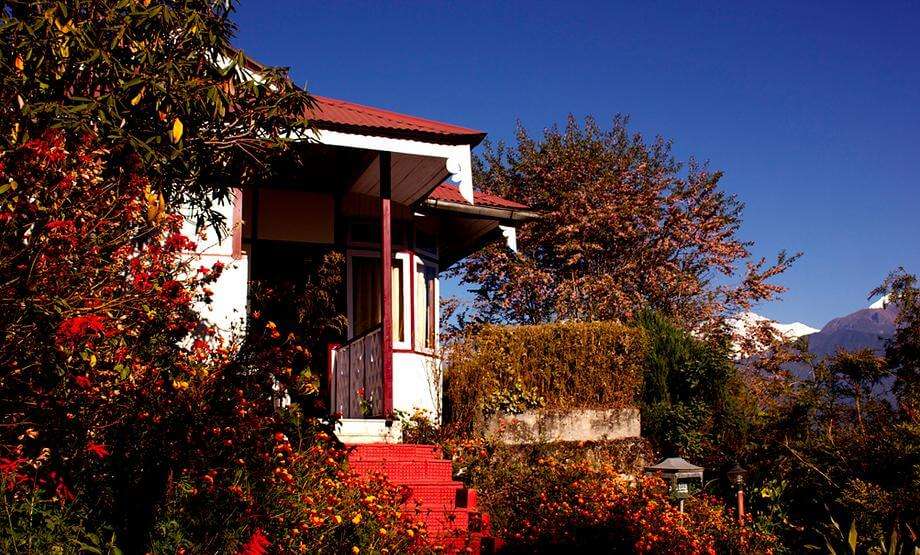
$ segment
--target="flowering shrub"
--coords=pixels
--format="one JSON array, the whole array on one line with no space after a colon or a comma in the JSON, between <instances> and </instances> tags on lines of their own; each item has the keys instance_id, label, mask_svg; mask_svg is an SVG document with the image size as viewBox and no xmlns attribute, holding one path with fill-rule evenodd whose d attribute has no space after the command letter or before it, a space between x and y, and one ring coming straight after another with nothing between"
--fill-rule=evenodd
<instances>
[{"instance_id":1,"label":"flowering shrub","mask_svg":"<svg viewBox=\"0 0 920 555\"><path fill-rule=\"evenodd\" d=\"M220 469L198 478L191 472L184 475L159 524L153 551L158 552L200 551L203 545L243 545L240 552L256 554L271 552L291 553L342 552L398 553L423 552L427 549L427 532L413 511L401 508L408 493L380 478L364 479L346 469L344 451L336 446L331 436L313 419L307 419L303 424L290 427L295 439L280 431L272 434L268 443L272 448L263 472L237 469L230 472ZM229 518L238 520L235 524L202 531L195 528L213 526L213 522ZM207 543L187 541L189 537L201 537L209 532L213 539Z\"/></svg>"},{"instance_id":2,"label":"flowering shrub","mask_svg":"<svg viewBox=\"0 0 920 555\"><path fill-rule=\"evenodd\" d=\"M87 543L86 537L108 529L106 540L129 552L294 551L342 542L364 549L400 551L423 548L426 533L400 512L400 492L378 482L362 483L344 471L344 459L312 419L300 418L298 409L278 413L273 404L273 387L292 392L307 402L316 399L316 383L291 371L308 366L309 352L294 335L281 333L274 323L255 318L244 345L229 344L193 310L193 302L209 302L210 286L222 274L220 264L194 271L184 254L195 245L178 232L183 220L171 212L133 165L107 165L108 152L91 134L76 139L61 132L50 132L0 154L0 330L0 461L4 475L4 504L19 508L39 497L56 510L26 511L28 519L5 527L0 537L15 540L59 520L57 514L80 515L68 525L74 541Z\"/></svg>"},{"instance_id":3,"label":"flowering shrub","mask_svg":"<svg viewBox=\"0 0 920 555\"><path fill-rule=\"evenodd\" d=\"M748 525L741 526L720 501L704 496L688 499L682 514L669 497L667 486L660 478L649 476L633 479L643 464L643 451L647 456L647 447L618 443L607 446L535 446L518 448L496 447L480 442L468 441L453 447L455 464L464 478L479 490L480 504L492 518L494 533L506 542L508 552L552 552L572 548L589 552L688 553L737 553L770 552L773 538L755 531ZM606 454L621 454L618 460Z\"/></svg>"}]
</instances>

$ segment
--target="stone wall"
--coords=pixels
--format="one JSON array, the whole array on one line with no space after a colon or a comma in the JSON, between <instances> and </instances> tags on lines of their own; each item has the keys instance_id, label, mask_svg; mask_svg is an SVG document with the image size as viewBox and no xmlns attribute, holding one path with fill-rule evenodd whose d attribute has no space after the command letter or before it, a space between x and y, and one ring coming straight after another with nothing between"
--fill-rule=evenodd
<instances>
[{"instance_id":1,"label":"stone wall","mask_svg":"<svg viewBox=\"0 0 920 555\"><path fill-rule=\"evenodd\" d=\"M639 437L641 433L641 420L639 410L635 408L599 410L581 409L560 411L537 410L515 415L496 415L489 420L487 429L489 436L511 444L568 441L603 441Z\"/></svg>"}]
</instances>

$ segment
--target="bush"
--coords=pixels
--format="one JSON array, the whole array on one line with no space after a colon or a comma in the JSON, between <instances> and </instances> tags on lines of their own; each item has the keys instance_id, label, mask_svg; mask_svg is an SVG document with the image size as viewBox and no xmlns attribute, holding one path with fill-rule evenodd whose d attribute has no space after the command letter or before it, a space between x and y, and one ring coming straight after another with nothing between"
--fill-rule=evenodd
<instances>
[{"instance_id":1,"label":"bush","mask_svg":"<svg viewBox=\"0 0 920 555\"><path fill-rule=\"evenodd\" d=\"M668 455L674 454L692 458L711 466L721 465L732 459L743 444L745 435L756 406L736 366L726 337L716 336L705 340L696 337L659 313L647 311L639 315L636 322L645 332L648 341L642 402L643 435L649 438L658 450Z\"/></svg>"},{"instance_id":2,"label":"bush","mask_svg":"<svg viewBox=\"0 0 920 555\"><path fill-rule=\"evenodd\" d=\"M58 476L34 480L37 469L21 460L0 459L0 512L4 517L0 522L0 553L34 553L53 554L76 553L112 553L115 547L115 535L111 528L94 529L94 523L88 521L87 516L78 504L74 503L72 493ZM22 486L29 483L28 488Z\"/></svg>"},{"instance_id":3,"label":"bush","mask_svg":"<svg viewBox=\"0 0 920 555\"><path fill-rule=\"evenodd\" d=\"M468 426L480 418L499 412L514 414L540 407L552 409L595 408L620 408L634 406L642 384L642 364L645 354L645 337L642 330L613 322L592 322L588 323L560 323L526 326L486 326L459 339L448 349L445 390L446 410L448 419Z\"/></svg>"},{"instance_id":4,"label":"bush","mask_svg":"<svg viewBox=\"0 0 920 555\"><path fill-rule=\"evenodd\" d=\"M259 544L273 552L285 553L350 552L354 547L363 553L395 553L422 552L427 549L427 530L414 512L403 507L408 493L380 477L364 478L348 470L345 452L316 420L309 418L301 425L289 426L290 435L276 431L267 442L271 454L266 462L271 471L267 473L251 472L242 467L232 472L218 472L205 484L189 475L181 476L172 497L158 523L152 551L158 553L209 553L213 548ZM210 535L209 542L200 541L206 534Z\"/></svg>"},{"instance_id":5,"label":"bush","mask_svg":"<svg viewBox=\"0 0 920 555\"><path fill-rule=\"evenodd\" d=\"M739 526L734 515L725 510L721 502L702 495L687 500L685 513L681 513L671 500L665 483L658 477L631 478L640 473L651 453L647 443L640 439L595 444L539 445L520 447L495 446L481 441L470 441L452 446L455 464L460 476L478 490L480 506L492 517L494 534L507 543L505 553L573 552L654 553L749 553L770 552L774 540L770 535L755 532L749 525Z\"/></svg>"}]
</instances>

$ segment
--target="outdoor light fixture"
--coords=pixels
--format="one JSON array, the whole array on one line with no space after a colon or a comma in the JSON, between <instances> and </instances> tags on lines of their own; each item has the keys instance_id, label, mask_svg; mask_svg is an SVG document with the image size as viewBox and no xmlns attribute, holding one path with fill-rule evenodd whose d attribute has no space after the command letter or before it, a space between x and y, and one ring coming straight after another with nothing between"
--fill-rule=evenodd
<instances>
[{"instance_id":1,"label":"outdoor light fixture","mask_svg":"<svg viewBox=\"0 0 920 555\"><path fill-rule=\"evenodd\" d=\"M667 458L655 465L646 467L646 472L660 475L669 482L671 495L679 501L680 512L683 512L683 500L691 495L694 490L702 487L704 468L693 464L679 457Z\"/></svg>"},{"instance_id":2,"label":"outdoor light fixture","mask_svg":"<svg viewBox=\"0 0 920 555\"><path fill-rule=\"evenodd\" d=\"M739 522L743 522L745 512L744 501L744 490L743 488L748 470L742 468L737 462L734 467L727 472L727 476L729 483L733 485L737 490L737 494L738 516Z\"/></svg>"},{"instance_id":3,"label":"outdoor light fixture","mask_svg":"<svg viewBox=\"0 0 920 555\"><path fill-rule=\"evenodd\" d=\"M727 472L727 476L730 483L736 487L741 487L744 485L747 473L747 470L743 468L738 464L736 463L734 467Z\"/></svg>"}]
</instances>

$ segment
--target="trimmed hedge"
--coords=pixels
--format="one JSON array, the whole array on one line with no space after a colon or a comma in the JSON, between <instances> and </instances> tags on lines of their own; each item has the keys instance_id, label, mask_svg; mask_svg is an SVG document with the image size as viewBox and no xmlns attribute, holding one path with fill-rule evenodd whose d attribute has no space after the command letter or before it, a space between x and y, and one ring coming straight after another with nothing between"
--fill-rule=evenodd
<instances>
[{"instance_id":1,"label":"trimmed hedge","mask_svg":"<svg viewBox=\"0 0 920 555\"><path fill-rule=\"evenodd\" d=\"M642 389L643 365L647 350L647 340L643 330L614 322L588 322L584 323L559 323L523 326L485 326L459 340L448 349L445 387L446 415L450 421L467 426L495 412L517 413L536 408L557 409L592 408L601 409L635 407Z\"/></svg>"}]
</instances>

